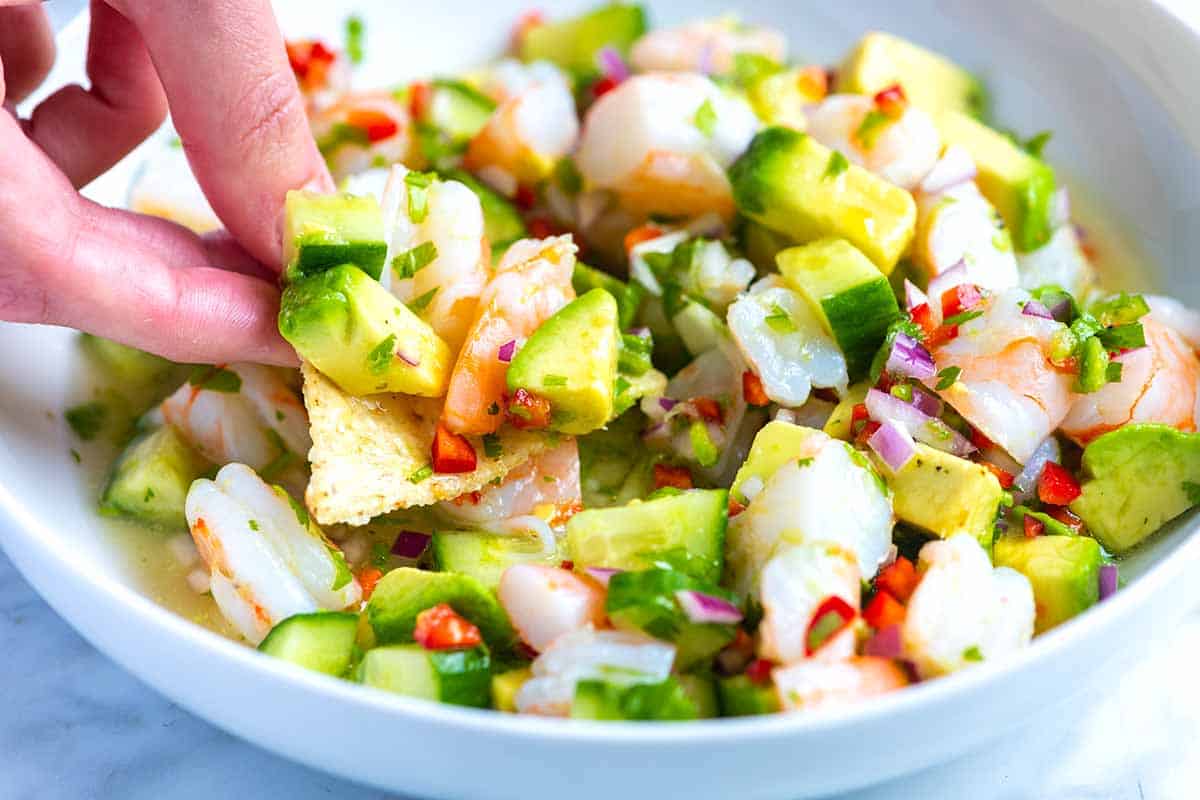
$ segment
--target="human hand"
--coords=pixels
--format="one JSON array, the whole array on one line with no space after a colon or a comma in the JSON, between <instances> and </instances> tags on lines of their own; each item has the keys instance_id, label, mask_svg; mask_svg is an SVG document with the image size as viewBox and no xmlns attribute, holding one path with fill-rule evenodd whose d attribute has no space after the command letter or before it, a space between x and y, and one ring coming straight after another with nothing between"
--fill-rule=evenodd
<instances>
[{"instance_id":1,"label":"human hand","mask_svg":"<svg viewBox=\"0 0 1200 800\"><path fill-rule=\"evenodd\" d=\"M54 61L54 42L41 7L26 0L0 0L0 177L0 320L72 326L183 362L251 361L294 365L297 356L277 332L281 215L286 190L303 187L332 191L332 181L314 143L268 0L209 0L164 4L147 0L92 0L87 66L91 89L68 85L44 100L27 120L17 120L14 107L42 82ZM119 160L160 125L169 107L194 174L228 231L201 237L172 222L97 205L76 192Z\"/></svg>"}]
</instances>

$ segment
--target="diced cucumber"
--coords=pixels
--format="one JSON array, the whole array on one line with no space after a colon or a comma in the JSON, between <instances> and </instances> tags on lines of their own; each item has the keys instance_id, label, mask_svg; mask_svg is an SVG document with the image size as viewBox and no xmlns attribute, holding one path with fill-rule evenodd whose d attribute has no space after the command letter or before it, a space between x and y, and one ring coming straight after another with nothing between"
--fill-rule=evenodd
<instances>
[{"instance_id":1,"label":"diced cucumber","mask_svg":"<svg viewBox=\"0 0 1200 800\"><path fill-rule=\"evenodd\" d=\"M461 182L473 191L479 199L484 217L485 234L492 248L493 261L497 259L511 244L528 236L527 228L519 211L508 199L463 170L449 170L442 173L444 179Z\"/></svg>"},{"instance_id":2,"label":"diced cucumber","mask_svg":"<svg viewBox=\"0 0 1200 800\"><path fill-rule=\"evenodd\" d=\"M186 497L192 483L213 466L202 457L170 426L163 426L139 436L131 442L117 459L107 486L102 494L100 504L103 513L114 515L127 515L157 526L170 529L186 529L187 525L184 512Z\"/></svg>"},{"instance_id":3,"label":"diced cucumber","mask_svg":"<svg viewBox=\"0 0 1200 800\"><path fill-rule=\"evenodd\" d=\"M458 613L477 626L488 645L500 656L511 652L515 644L515 634L505 613L492 592L477 580L467 575L444 572L431 572L409 567L401 567L387 573L379 582L367 605L368 618L379 643L386 644L411 642L418 613L441 603L447 603Z\"/></svg>"},{"instance_id":4,"label":"diced cucumber","mask_svg":"<svg viewBox=\"0 0 1200 800\"><path fill-rule=\"evenodd\" d=\"M613 47L623 55L627 55L631 45L647 31L646 11L639 5L612 3L571 19L535 26L526 33L520 44L520 57L524 61L548 60L580 77L586 78L600 71L595 57L603 47Z\"/></svg>"},{"instance_id":5,"label":"diced cucumber","mask_svg":"<svg viewBox=\"0 0 1200 800\"><path fill-rule=\"evenodd\" d=\"M151 384L163 379L175 365L170 361L146 352L106 339L83 332L80 336L82 345L107 375L118 377L124 382Z\"/></svg>"},{"instance_id":6,"label":"diced cucumber","mask_svg":"<svg viewBox=\"0 0 1200 800\"><path fill-rule=\"evenodd\" d=\"M437 79L432 81L427 121L455 140L469 140L479 133L495 110L496 104L488 97L466 83L457 80Z\"/></svg>"},{"instance_id":7,"label":"diced cucumber","mask_svg":"<svg viewBox=\"0 0 1200 800\"><path fill-rule=\"evenodd\" d=\"M571 711L571 718L607 721L681 721L697 719L700 715L696 704L676 679L672 677L659 683L627 685L597 680L580 681L576 686Z\"/></svg>"},{"instance_id":8,"label":"diced cucumber","mask_svg":"<svg viewBox=\"0 0 1200 800\"><path fill-rule=\"evenodd\" d=\"M675 592L689 590L733 599L725 592L674 569L651 569L617 573L610 579L606 602L606 612L615 627L641 631L660 639L675 643L677 650L675 666L680 672L709 660L735 637L736 626L730 624L696 623L690 621L679 604Z\"/></svg>"},{"instance_id":9,"label":"diced cucumber","mask_svg":"<svg viewBox=\"0 0 1200 800\"><path fill-rule=\"evenodd\" d=\"M492 707L499 711L513 713L517 712L516 701L516 696L521 687L533 676L529 667L522 667L498 674L493 676L491 685Z\"/></svg>"},{"instance_id":10,"label":"diced cucumber","mask_svg":"<svg viewBox=\"0 0 1200 800\"><path fill-rule=\"evenodd\" d=\"M722 715L729 717L744 716L777 713L780 709L777 695L772 686L753 683L744 674L733 677L718 679L717 688Z\"/></svg>"},{"instance_id":11,"label":"diced cucumber","mask_svg":"<svg viewBox=\"0 0 1200 800\"><path fill-rule=\"evenodd\" d=\"M671 319L672 324L689 353L693 356L698 356L718 346L723 339L728 339L729 335L728 327L723 319L701 303L694 301L687 301Z\"/></svg>"},{"instance_id":12,"label":"diced cucumber","mask_svg":"<svg viewBox=\"0 0 1200 800\"><path fill-rule=\"evenodd\" d=\"M995 539L992 562L997 566L1007 566L1025 575L1032 585L1036 609L1035 632L1039 634L1085 611L1099 601L1099 573L1103 560L1101 548L1096 540L1086 536L1045 535L1029 538L1022 535L1008 535Z\"/></svg>"},{"instance_id":13,"label":"diced cucumber","mask_svg":"<svg viewBox=\"0 0 1200 800\"><path fill-rule=\"evenodd\" d=\"M828 331L832 334L845 355L850 379L857 380L867 373L891 323L900 316L897 300L885 275L860 251L844 239L823 239L803 246L788 249L778 255L778 266L785 279L806 298Z\"/></svg>"},{"instance_id":14,"label":"diced cucumber","mask_svg":"<svg viewBox=\"0 0 1200 800\"><path fill-rule=\"evenodd\" d=\"M262 652L312 670L335 676L343 676L350 666L353 658L359 622L359 616L353 613L322 611L288 617L274 626L258 648Z\"/></svg>"},{"instance_id":15,"label":"diced cucumber","mask_svg":"<svg viewBox=\"0 0 1200 800\"><path fill-rule=\"evenodd\" d=\"M641 444L640 435L645 423L645 416L639 410L630 410L609 424L606 428L578 438L583 501L586 508L620 506L634 499L644 498L653 488L653 457Z\"/></svg>"},{"instance_id":16,"label":"diced cucumber","mask_svg":"<svg viewBox=\"0 0 1200 800\"><path fill-rule=\"evenodd\" d=\"M632 326L637 315L645 291L638 283L622 281L606 272L577 261L573 270L572 283L577 295L582 295L593 289L600 288L610 293L616 301L619 309L619 327L624 331Z\"/></svg>"},{"instance_id":17,"label":"diced cucumber","mask_svg":"<svg viewBox=\"0 0 1200 800\"><path fill-rule=\"evenodd\" d=\"M287 281L294 281L343 264L353 264L376 280L380 279L387 251L387 243L381 209L373 196L329 195L294 190L288 192L285 203L284 258Z\"/></svg>"},{"instance_id":18,"label":"diced cucumber","mask_svg":"<svg viewBox=\"0 0 1200 800\"><path fill-rule=\"evenodd\" d=\"M563 559L558 553L545 554L543 541L538 536L522 536L502 535L477 531L437 531L432 536L431 547L436 568L441 571L463 574L474 578L487 588L494 591L498 587L502 574L507 568L516 564L530 563L557 566Z\"/></svg>"},{"instance_id":19,"label":"diced cucumber","mask_svg":"<svg viewBox=\"0 0 1200 800\"><path fill-rule=\"evenodd\" d=\"M591 566L638 570L664 565L675 568L713 585L720 583L724 560L724 543L727 520L728 491L722 490L706 490L694 489L620 507L586 510L573 516L567 525L568 552L577 569Z\"/></svg>"},{"instance_id":20,"label":"diced cucumber","mask_svg":"<svg viewBox=\"0 0 1200 800\"><path fill-rule=\"evenodd\" d=\"M490 656L485 648L434 651L426 650L415 644L374 648L365 654L358 669L357 678L360 683L397 694L461 706L485 708L490 705L491 673Z\"/></svg>"},{"instance_id":21,"label":"diced cucumber","mask_svg":"<svg viewBox=\"0 0 1200 800\"><path fill-rule=\"evenodd\" d=\"M697 710L697 716L701 719L715 718L720 716L720 707L715 681L710 678L695 674L686 674L675 677Z\"/></svg>"}]
</instances>

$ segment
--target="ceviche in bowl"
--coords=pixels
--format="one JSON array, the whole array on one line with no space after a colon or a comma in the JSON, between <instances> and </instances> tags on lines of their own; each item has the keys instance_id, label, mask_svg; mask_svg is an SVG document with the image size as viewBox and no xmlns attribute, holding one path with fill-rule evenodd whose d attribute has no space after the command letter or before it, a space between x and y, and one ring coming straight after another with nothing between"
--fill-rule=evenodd
<instances>
[{"instance_id":1,"label":"ceviche in bowl","mask_svg":"<svg viewBox=\"0 0 1200 800\"><path fill-rule=\"evenodd\" d=\"M127 426L96 399L66 412L80 437L109 421L128 438L98 499L104 514L142 522L189 572L179 577L219 628L264 652L325 674L415 698L513 713L605 720L676 720L809 711L854 704L1009 656L1118 591L1120 558L1200 500L1200 435L1196 434L1200 315L1168 296L1110 291L1048 155L1048 133L1024 138L990 116L983 82L945 57L891 33L864 32L834 67L791 59L784 32L728 16L651 29L642 6L613 4L561 19L531 12L517 19L510 52L461 72L379 87L356 83L363 22L352 17L344 39L293 39L287 49L319 146L342 189L336 196L293 191L287 202L280 330L304 362L297 373L247 363L182 368L102 339L85 341L102 377L171 391L160 401L129 398ZM178 186L183 152L168 145L141 171L130 204L205 228L213 218L197 190Z\"/></svg>"}]
</instances>

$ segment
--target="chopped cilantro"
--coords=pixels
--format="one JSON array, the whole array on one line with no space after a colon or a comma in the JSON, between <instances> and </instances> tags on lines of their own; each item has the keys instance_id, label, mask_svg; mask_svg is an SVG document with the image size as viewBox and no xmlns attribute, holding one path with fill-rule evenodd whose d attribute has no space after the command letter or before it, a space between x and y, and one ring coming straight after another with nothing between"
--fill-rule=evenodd
<instances>
[{"instance_id":1,"label":"chopped cilantro","mask_svg":"<svg viewBox=\"0 0 1200 800\"><path fill-rule=\"evenodd\" d=\"M555 179L559 187L569 195L579 194L583 187L583 178L572 158L568 156L559 160L555 167Z\"/></svg>"},{"instance_id":2,"label":"chopped cilantro","mask_svg":"<svg viewBox=\"0 0 1200 800\"><path fill-rule=\"evenodd\" d=\"M393 258L391 265L399 279L406 279L411 278L419 271L434 261L438 256L437 246L431 241L427 241L401 253Z\"/></svg>"},{"instance_id":3,"label":"chopped cilantro","mask_svg":"<svg viewBox=\"0 0 1200 800\"><path fill-rule=\"evenodd\" d=\"M1192 482L1182 482L1182 488L1192 506L1200 505L1200 484Z\"/></svg>"},{"instance_id":4,"label":"chopped cilantro","mask_svg":"<svg viewBox=\"0 0 1200 800\"><path fill-rule=\"evenodd\" d=\"M323 156L327 157L339 149L344 145L349 144L365 147L369 145L370 141L367 131L362 128L339 122L333 125L327 135L318 141L318 149Z\"/></svg>"},{"instance_id":5,"label":"chopped cilantro","mask_svg":"<svg viewBox=\"0 0 1200 800\"><path fill-rule=\"evenodd\" d=\"M554 483L558 480L554 476L550 475L543 475L543 481L547 483Z\"/></svg>"},{"instance_id":6,"label":"chopped cilantro","mask_svg":"<svg viewBox=\"0 0 1200 800\"><path fill-rule=\"evenodd\" d=\"M487 409L487 415L494 416L500 413L500 408L497 402L493 402Z\"/></svg>"},{"instance_id":7,"label":"chopped cilantro","mask_svg":"<svg viewBox=\"0 0 1200 800\"><path fill-rule=\"evenodd\" d=\"M696 111L693 118L693 124L705 137L710 138L714 135L717 122L717 116L716 111L710 99L706 99L702 105Z\"/></svg>"},{"instance_id":8,"label":"chopped cilantro","mask_svg":"<svg viewBox=\"0 0 1200 800\"><path fill-rule=\"evenodd\" d=\"M429 306L440 287L434 287L434 288L414 299L407 304L408 308L415 313L421 313Z\"/></svg>"},{"instance_id":9,"label":"chopped cilantro","mask_svg":"<svg viewBox=\"0 0 1200 800\"><path fill-rule=\"evenodd\" d=\"M771 58L757 53L741 52L734 54L733 71L733 79L736 84L742 87L751 87L763 79L779 72L782 68L780 64Z\"/></svg>"},{"instance_id":10,"label":"chopped cilantro","mask_svg":"<svg viewBox=\"0 0 1200 800\"><path fill-rule=\"evenodd\" d=\"M411 474L408 479L410 483L417 484L421 483L432 476L434 473L432 466L427 464L418 469Z\"/></svg>"},{"instance_id":11,"label":"chopped cilantro","mask_svg":"<svg viewBox=\"0 0 1200 800\"><path fill-rule=\"evenodd\" d=\"M364 56L363 44L364 32L364 21L357 15L352 15L346 19L345 43L346 53L353 64L360 64Z\"/></svg>"},{"instance_id":12,"label":"chopped cilantro","mask_svg":"<svg viewBox=\"0 0 1200 800\"><path fill-rule=\"evenodd\" d=\"M1094 304L1090 310L1102 325L1108 327L1128 325L1135 322L1150 312L1150 308L1142 295L1129 295L1121 292L1117 297Z\"/></svg>"},{"instance_id":13,"label":"chopped cilantro","mask_svg":"<svg viewBox=\"0 0 1200 800\"><path fill-rule=\"evenodd\" d=\"M156 495L155 490L151 487L147 487L143 497L143 503L149 503Z\"/></svg>"},{"instance_id":14,"label":"chopped cilantro","mask_svg":"<svg viewBox=\"0 0 1200 800\"><path fill-rule=\"evenodd\" d=\"M961 368L956 366L952 366L942 369L937 373L938 381L935 387L936 391L942 391L948 389L957 382L961 374Z\"/></svg>"},{"instance_id":15,"label":"chopped cilantro","mask_svg":"<svg viewBox=\"0 0 1200 800\"><path fill-rule=\"evenodd\" d=\"M485 454L489 459L494 459L498 458L502 455L503 449L498 435L493 433L483 435L482 439Z\"/></svg>"},{"instance_id":16,"label":"chopped cilantro","mask_svg":"<svg viewBox=\"0 0 1200 800\"><path fill-rule=\"evenodd\" d=\"M168 146L174 149L182 149L182 142L180 137L176 135L172 137L168 140Z\"/></svg>"},{"instance_id":17,"label":"chopped cilantro","mask_svg":"<svg viewBox=\"0 0 1200 800\"><path fill-rule=\"evenodd\" d=\"M248 523L250 530L257 532L260 531L260 526L257 520L250 519Z\"/></svg>"},{"instance_id":18,"label":"chopped cilantro","mask_svg":"<svg viewBox=\"0 0 1200 800\"><path fill-rule=\"evenodd\" d=\"M412 171L405 176L405 181L408 191L408 209L411 220L414 224L419 224L424 221L428 213L428 191L437 177L431 173L418 172Z\"/></svg>"},{"instance_id":19,"label":"chopped cilantro","mask_svg":"<svg viewBox=\"0 0 1200 800\"><path fill-rule=\"evenodd\" d=\"M189 378L189 383L203 390L226 393L236 393L240 391L242 382L238 374L230 370L220 367L197 366L192 372Z\"/></svg>"},{"instance_id":20,"label":"chopped cilantro","mask_svg":"<svg viewBox=\"0 0 1200 800\"><path fill-rule=\"evenodd\" d=\"M850 165L848 160L840 151L834 150L831 154L825 171L823 175L823 179L835 179L843 173L848 170Z\"/></svg>"},{"instance_id":21,"label":"chopped cilantro","mask_svg":"<svg viewBox=\"0 0 1200 800\"><path fill-rule=\"evenodd\" d=\"M1022 144L1024 150L1036 158L1041 159L1045 148L1053 137L1053 133L1047 130L1037 133Z\"/></svg>"},{"instance_id":22,"label":"chopped cilantro","mask_svg":"<svg viewBox=\"0 0 1200 800\"><path fill-rule=\"evenodd\" d=\"M865 117L855 133L855 137L864 150L872 150L879 136L887 126L893 122L892 118L878 110L871 110Z\"/></svg>"},{"instance_id":23,"label":"chopped cilantro","mask_svg":"<svg viewBox=\"0 0 1200 800\"><path fill-rule=\"evenodd\" d=\"M369 372L373 375L381 375L387 371L395 356L396 334L390 334L381 341L367 354L367 365Z\"/></svg>"},{"instance_id":24,"label":"chopped cilantro","mask_svg":"<svg viewBox=\"0 0 1200 800\"><path fill-rule=\"evenodd\" d=\"M103 404L96 402L89 402L69 408L64 414L64 418L77 437L84 441L89 441L95 438L104 426L108 416L108 410Z\"/></svg>"},{"instance_id":25,"label":"chopped cilantro","mask_svg":"<svg viewBox=\"0 0 1200 800\"><path fill-rule=\"evenodd\" d=\"M963 660L971 662L980 662L984 660L982 653L977 645L972 645L964 650L962 654Z\"/></svg>"},{"instance_id":26,"label":"chopped cilantro","mask_svg":"<svg viewBox=\"0 0 1200 800\"><path fill-rule=\"evenodd\" d=\"M81 463L81 457L79 453L76 449L72 448L69 451L71 456L76 463Z\"/></svg>"},{"instance_id":27,"label":"chopped cilantro","mask_svg":"<svg viewBox=\"0 0 1200 800\"><path fill-rule=\"evenodd\" d=\"M777 304L772 304L771 309L771 313L764 318L767 325L774 331L781 334L787 334L797 332L797 327L787 311Z\"/></svg>"},{"instance_id":28,"label":"chopped cilantro","mask_svg":"<svg viewBox=\"0 0 1200 800\"><path fill-rule=\"evenodd\" d=\"M1103 329L1096 333L1096 336L1108 351L1117 351L1134 349L1146 346L1144 331L1142 324L1136 322Z\"/></svg>"},{"instance_id":29,"label":"chopped cilantro","mask_svg":"<svg viewBox=\"0 0 1200 800\"><path fill-rule=\"evenodd\" d=\"M285 420L285 416L283 412L279 410L275 410L275 416L276 420L281 422Z\"/></svg>"},{"instance_id":30,"label":"chopped cilantro","mask_svg":"<svg viewBox=\"0 0 1200 800\"><path fill-rule=\"evenodd\" d=\"M542 383L544 387L561 387L567 385L567 380L566 376L554 374L548 374L543 377Z\"/></svg>"}]
</instances>

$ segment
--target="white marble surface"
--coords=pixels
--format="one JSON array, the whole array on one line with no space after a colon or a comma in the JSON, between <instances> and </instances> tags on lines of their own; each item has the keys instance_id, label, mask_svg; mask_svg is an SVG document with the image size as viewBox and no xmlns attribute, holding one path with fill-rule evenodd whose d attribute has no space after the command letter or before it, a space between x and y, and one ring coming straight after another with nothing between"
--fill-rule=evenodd
<instances>
[{"instance_id":1,"label":"white marble surface","mask_svg":"<svg viewBox=\"0 0 1200 800\"><path fill-rule=\"evenodd\" d=\"M0 551L0 787L0 800L186 800L231 797L300 800L352 797L358 800L392 797L295 765L233 738L168 703L91 648L38 598ZM926 774L863 795L860 800L886 798L1053 800L1165 800L1200 796L1200 696L1196 667L1200 660L1200 611L1189 617L1170 638L1147 653L1123 653L1127 667L1111 669L1110 688L1067 700L1003 742L934 774ZM84 4L81 0L54 0L46 5L55 21L65 20ZM1200 5L1194 0L1174 0L1170 3L1200 22ZM894 736L902 746L902 732L886 731L880 735Z\"/></svg>"}]
</instances>

